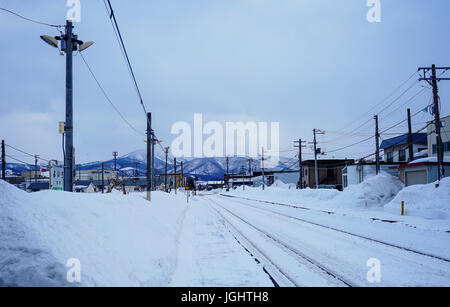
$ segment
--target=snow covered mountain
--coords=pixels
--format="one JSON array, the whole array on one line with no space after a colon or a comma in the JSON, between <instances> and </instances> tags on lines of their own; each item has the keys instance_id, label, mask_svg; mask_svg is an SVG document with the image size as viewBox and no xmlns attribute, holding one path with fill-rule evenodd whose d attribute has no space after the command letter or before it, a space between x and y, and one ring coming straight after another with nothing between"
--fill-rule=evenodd
<instances>
[{"instance_id":1,"label":"snow covered mountain","mask_svg":"<svg viewBox=\"0 0 450 307\"><path fill-rule=\"evenodd\" d=\"M183 158L177 159L177 163L184 162L184 173L188 175L194 175L203 180L221 180L227 170L226 157L221 157L217 158ZM140 176L144 176L146 172L146 150L137 150L125 155L117 158L117 168L122 176L135 176L137 170ZM249 166L248 157L229 157L229 173L240 173L243 168L246 172ZM155 155L155 169L156 173L164 173L165 169L165 153L158 146ZM295 158L290 158L280 157L280 162L275 169L280 170L295 170L297 166ZM101 169L102 161L96 161L77 165L76 170L82 170ZM22 170L35 167L31 165L12 164L7 164L7 168L16 174L19 175ZM174 168L174 163L173 158L169 153L167 172L173 172ZM114 169L114 160L112 159L107 161L103 161L105 169ZM250 163L252 170L260 171L259 161L254 160ZM178 171L180 170L178 165Z\"/></svg>"}]
</instances>

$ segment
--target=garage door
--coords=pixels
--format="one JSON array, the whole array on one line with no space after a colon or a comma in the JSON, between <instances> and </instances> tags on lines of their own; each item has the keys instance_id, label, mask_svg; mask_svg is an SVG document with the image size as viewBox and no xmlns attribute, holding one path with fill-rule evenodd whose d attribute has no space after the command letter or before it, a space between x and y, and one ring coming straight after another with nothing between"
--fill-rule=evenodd
<instances>
[{"instance_id":1,"label":"garage door","mask_svg":"<svg viewBox=\"0 0 450 307\"><path fill-rule=\"evenodd\" d=\"M406 172L405 177L406 175L406 186L408 186L420 184L426 184L427 182L427 177L426 170L422 170L424 171L410 171Z\"/></svg>"}]
</instances>

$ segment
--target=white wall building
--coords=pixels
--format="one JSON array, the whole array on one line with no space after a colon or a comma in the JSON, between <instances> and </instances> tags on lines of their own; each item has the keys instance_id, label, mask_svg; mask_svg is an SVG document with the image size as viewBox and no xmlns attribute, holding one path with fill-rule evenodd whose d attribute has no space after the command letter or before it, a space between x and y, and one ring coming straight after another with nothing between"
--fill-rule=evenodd
<instances>
[{"instance_id":1,"label":"white wall building","mask_svg":"<svg viewBox=\"0 0 450 307\"><path fill-rule=\"evenodd\" d=\"M441 118L441 125L442 123L441 132L441 136L443 144L444 156L450 156L450 116L446 116L448 117ZM437 157L437 148L436 137L435 126L434 121L428 126L427 135L428 133L428 157Z\"/></svg>"}]
</instances>

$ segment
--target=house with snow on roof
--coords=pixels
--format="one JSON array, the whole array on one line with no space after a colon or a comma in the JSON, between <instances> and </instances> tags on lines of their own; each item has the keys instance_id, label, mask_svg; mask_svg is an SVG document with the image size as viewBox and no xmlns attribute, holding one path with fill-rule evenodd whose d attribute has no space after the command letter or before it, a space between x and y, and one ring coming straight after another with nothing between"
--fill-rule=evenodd
<instances>
[{"instance_id":1,"label":"house with snow on roof","mask_svg":"<svg viewBox=\"0 0 450 307\"><path fill-rule=\"evenodd\" d=\"M403 135L388 139L382 141L380 148L384 151L384 161L387 163L394 163L411 162L409 158L409 137L407 133ZM428 152L427 133L413 133L412 136L412 145L413 157L417 158L428 157Z\"/></svg>"}]
</instances>

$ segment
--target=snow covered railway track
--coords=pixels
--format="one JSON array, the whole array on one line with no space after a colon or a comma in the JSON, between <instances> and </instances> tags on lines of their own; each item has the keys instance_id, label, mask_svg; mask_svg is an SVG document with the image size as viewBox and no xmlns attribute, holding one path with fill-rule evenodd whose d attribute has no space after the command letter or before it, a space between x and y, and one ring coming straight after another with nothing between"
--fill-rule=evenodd
<instances>
[{"instance_id":1,"label":"snow covered railway track","mask_svg":"<svg viewBox=\"0 0 450 307\"><path fill-rule=\"evenodd\" d=\"M276 264L278 259L274 259L265 252L262 249L255 241L238 229L236 225L227 218L220 209L224 210L229 215L235 220L237 220L258 233L264 240L265 245L271 244L286 254L302 266L303 270L309 270L311 273L321 277L318 279L323 279L327 285L340 286L345 286L352 287L356 285L341 276L323 264L308 256L289 244L288 244L277 238L227 209L214 200L207 198L213 205L211 207L233 230L237 235L245 240L247 246L243 246L246 250L251 249L257 252L264 259L258 259L263 261L268 266L270 273L266 271L269 275L271 279L275 279L278 285L277 275L280 275L273 272L273 268L284 276L283 277L295 286L303 286L307 285L298 281L298 277L306 277L301 275L293 276L293 273L289 273L279 265Z\"/></svg>"},{"instance_id":2,"label":"snow covered railway track","mask_svg":"<svg viewBox=\"0 0 450 307\"><path fill-rule=\"evenodd\" d=\"M391 243L372 238L347 231L326 225L296 217L276 211L265 208L259 206L248 204L244 202L237 200L239 197L224 195L220 194L220 196L225 197L239 204L254 208L275 214L304 223L316 226L345 234L362 239L386 246L413 253L419 255L450 263L450 259L443 257L401 246ZM310 210L310 209L301 207L273 202L266 201L246 198L241 198L245 200L285 206L293 208L300 209Z\"/></svg>"}]
</instances>

